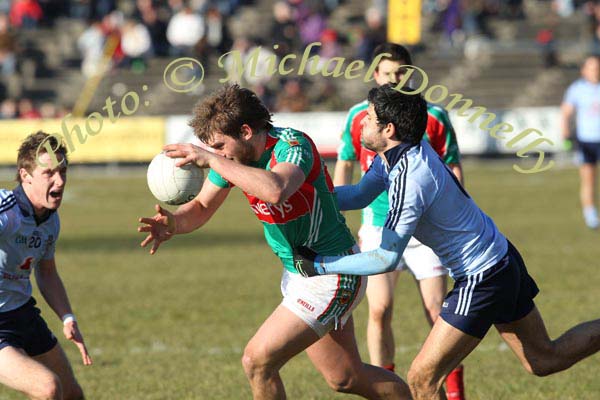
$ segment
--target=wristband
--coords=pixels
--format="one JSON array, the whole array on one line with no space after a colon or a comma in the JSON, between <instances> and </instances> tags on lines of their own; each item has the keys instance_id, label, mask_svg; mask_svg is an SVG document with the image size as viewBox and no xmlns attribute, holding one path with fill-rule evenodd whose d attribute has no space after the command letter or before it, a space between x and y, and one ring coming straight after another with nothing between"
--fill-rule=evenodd
<instances>
[{"instance_id":1,"label":"wristband","mask_svg":"<svg viewBox=\"0 0 600 400\"><path fill-rule=\"evenodd\" d=\"M63 315L62 319L63 325L65 325L70 322L76 322L76 319L74 315L70 313Z\"/></svg>"}]
</instances>

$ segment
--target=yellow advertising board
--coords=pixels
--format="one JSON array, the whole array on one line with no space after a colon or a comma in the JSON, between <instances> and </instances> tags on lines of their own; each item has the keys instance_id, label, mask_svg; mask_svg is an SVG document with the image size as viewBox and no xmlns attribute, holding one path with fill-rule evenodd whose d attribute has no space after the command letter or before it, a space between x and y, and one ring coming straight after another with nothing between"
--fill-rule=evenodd
<instances>
[{"instance_id":1,"label":"yellow advertising board","mask_svg":"<svg viewBox=\"0 0 600 400\"><path fill-rule=\"evenodd\" d=\"M165 133L165 119L161 117L122 117L113 123L108 118L100 119L69 118L63 119L31 120L8 120L0 121L0 164L7 165L16 164L17 151L21 142L28 134L41 130L50 133L60 134L64 139L69 151L69 161L77 163L130 162L143 161L149 161L159 152L164 143Z\"/></svg>"},{"instance_id":2,"label":"yellow advertising board","mask_svg":"<svg viewBox=\"0 0 600 400\"><path fill-rule=\"evenodd\" d=\"M421 12L422 4L421 0L388 0L388 19L387 23L388 29L388 41L401 44L412 45L418 44L421 40Z\"/></svg>"}]
</instances>

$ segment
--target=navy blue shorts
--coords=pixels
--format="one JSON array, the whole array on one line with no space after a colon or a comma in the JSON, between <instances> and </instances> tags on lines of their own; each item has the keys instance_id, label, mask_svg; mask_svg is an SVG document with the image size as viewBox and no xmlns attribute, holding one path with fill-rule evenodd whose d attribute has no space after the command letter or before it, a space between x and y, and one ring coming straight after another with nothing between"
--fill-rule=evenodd
<instances>
[{"instance_id":1,"label":"navy blue shorts","mask_svg":"<svg viewBox=\"0 0 600 400\"><path fill-rule=\"evenodd\" d=\"M440 316L448 323L458 329L472 336L483 338L492 325L512 322L521 319L531 312L535 305L533 299L539 291L535 282L529 275L523 260L517 249L508 241L508 250L506 255L494 266L484 271L455 282L453 289L445 298Z\"/></svg>"},{"instance_id":2,"label":"navy blue shorts","mask_svg":"<svg viewBox=\"0 0 600 400\"><path fill-rule=\"evenodd\" d=\"M595 165L600 158L600 142L583 142L579 141L578 144L579 157L581 162L589 164L593 164Z\"/></svg>"},{"instance_id":3,"label":"navy blue shorts","mask_svg":"<svg viewBox=\"0 0 600 400\"><path fill-rule=\"evenodd\" d=\"M6 312L0 313L0 349L10 346L23 349L30 356L35 356L46 353L53 348L57 344L57 340L48 327L46 323L40 314L40 310L35 306L36 302L33 296L27 303L16 309Z\"/></svg>"}]
</instances>

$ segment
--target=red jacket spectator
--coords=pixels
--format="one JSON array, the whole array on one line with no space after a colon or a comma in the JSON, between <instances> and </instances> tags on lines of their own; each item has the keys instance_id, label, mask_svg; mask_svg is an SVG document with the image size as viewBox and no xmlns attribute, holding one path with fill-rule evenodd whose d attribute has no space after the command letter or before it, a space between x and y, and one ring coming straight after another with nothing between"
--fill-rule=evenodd
<instances>
[{"instance_id":1,"label":"red jacket spectator","mask_svg":"<svg viewBox=\"0 0 600 400\"><path fill-rule=\"evenodd\" d=\"M41 7L36 0L15 0L10 11L10 21L13 26L20 27L24 25L28 25L28 27L35 26L42 17L43 15Z\"/></svg>"}]
</instances>

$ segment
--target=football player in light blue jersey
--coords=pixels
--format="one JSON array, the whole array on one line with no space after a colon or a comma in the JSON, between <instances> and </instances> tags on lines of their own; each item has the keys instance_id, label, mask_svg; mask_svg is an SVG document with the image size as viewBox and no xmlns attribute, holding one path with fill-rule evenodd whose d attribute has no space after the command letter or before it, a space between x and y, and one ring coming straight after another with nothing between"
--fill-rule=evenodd
<instances>
[{"instance_id":1,"label":"football player in light blue jersey","mask_svg":"<svg viewBox=\"0 0 600 400\"><path fill-rule=\"evenodd\" d=\"M565 94L561 109L561 131L563 139L567 140L571 137L570 126L571 118L576 117L576 134L580 165L580 200L584 219L587 226L592 229L597 229L600 225L596 204L597 200L597 164L600 157L600 56L593 55L587 57L581 69L581 78L571 84Z\"/></svg>"},{"instance_id":2,"label":"football player in light blue jersey","mask_svg":"<svg viewBox=\"0 0 600 400\"><path fill-rule=\"evenodd\" d=\"M382 242L379 249L349 256L320 256L307 248L298 248L295 257L295 268L305 276L338 273L365 275L387 272L394 269L412 235L435 252L455 280L454 288L446 296L440 316L410 368L407 378L415 399L445 399L441 387L447 374L461 362L479 343L493 324L529 373L541 376L564 370L586 357L600 351L600 319L576 326L554 341L550 339L533 299L539 290L529 275L519 252L498 230L491 218L482 212L433 150L422 138L427 118L426 102L408 88L399 89L386 85L370 90L367 116L363 121L362 140L364 145L378 153L371 167L358 184L336 188L340 209L358 209L364 207L387 188L390 201L390 208L384 228Z\"/></svg>"},{"instance_id":3,"label":"football player in light blue jersey","mask_svg":"<svg viewBox=\"0 0 600 400\"><path fill-rule=\"evenodd\" d=\"M62 200L66 182L67 162L66 148L53 137L43 132L37 132L27 137L19 148L17 162L17 180L19 184L13 191L0 189L0 383L19 391L33 399L83 399L83 391L77 382L64 352L42 317L33 297L30 276L33 270L40 291L48 304L63 321L63 332L66 338L74 342L79 349L85 366L92 363L71 308L66 291L57 270L54 257L55 245L60 229L59 218L57 212Z\"/></svg>"}]
</instances>

